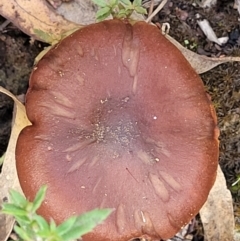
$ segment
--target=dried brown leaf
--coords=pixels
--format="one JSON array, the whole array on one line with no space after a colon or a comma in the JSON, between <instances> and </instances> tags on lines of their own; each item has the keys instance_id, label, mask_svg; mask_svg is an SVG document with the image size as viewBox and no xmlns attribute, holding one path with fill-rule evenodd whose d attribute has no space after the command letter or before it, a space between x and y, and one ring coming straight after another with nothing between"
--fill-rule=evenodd
<instances>
[{"instance_id":1,"label":"dried brown leaf","mask_svg":"<svg viewBox=\"0 0 240 241\"><path fill-rule=\"evenodd\" d=\"M219 166L216 180L214 185L210 192L210 193L206 202L200 211L200 214L204 229L205 236L204 240L209 241L234 241L234 228L235 226L234 221L234 217L232 201L232 197L230 192L227 188L225 178L221 170L220 166Z\"/></svg>"},{"instance_id":2,"label":"dried brown leaf","mask_svg":"<svg viewBox=\"0 0 240 241\"><path fill-rule=\"evenodd\" d=\"M85 25L93 23L96 21L96 13L98 9L96 5L94 5L92 0L76 0L68 2L63 2L55 11L66 19L75 23L82 24L80 25Z\"/></svg>"},{"instance_id":3,"label":"dried brown leaf","mask_svg":"<svg viewBox=\"0 0 240 241\"><path fill-rule=\"evenodd\" d=\"M170 40L182 53L198 74L201 74L208 71L217 66L224 63L228 62L232 62L236 61L238 62L240 61L240 57L226 57L212 58L197 54L185 48L178 42L170 36L166 34L166 38Z\"/></svg>"},{"instance_id":4,"label":"dried brown leaf","mask_svg":"<svg viewBox=\"0 0 240 241\"><path fill-rule=\"evenodd\" d=\"M46 1L42 0L38 1L34 0L8 0L6 1L1 1L0 6L0 14L12 22L20 29L27 34L38 40L52 44L58 41L63 37L64 37L66 32L73 31L83 26L69 21L64 18L56 13L47 5Z\"/></svg>"},{"instance_id":5,"label":"dried brown leaf","mask_svg":"<svg viewBox=\"0 0 240 241\"><path fill-rule=\"evenodd\" d=\"M12 130L10 139L7 150L5 154L4 160L2 168L2 171L0 175L0 207L3 201L9 199L9 189L13 189L22 192L18 179L15 162L15 152L16 142L19 134L22 129L26 126L31 124L28 119L26 115L25 106L13 95L8 91L1 87L0 88L0 92L5 94L9 96L13 99L15 104L12 125ZM0 213L0 241L6 241L11 231L15 221L13 217L11 216Z\"/></svg>"}]
</instances>

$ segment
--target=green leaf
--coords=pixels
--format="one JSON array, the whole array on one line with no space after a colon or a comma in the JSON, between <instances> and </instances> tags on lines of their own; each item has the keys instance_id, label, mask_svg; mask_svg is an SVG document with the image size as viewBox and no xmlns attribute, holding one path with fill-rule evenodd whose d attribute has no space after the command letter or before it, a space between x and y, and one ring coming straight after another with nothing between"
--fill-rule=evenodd
<instances>
[{"instance_id":1,"label":"green leaf","mask_svg":"<svg viewBox=\"0 0 240 241\"><path fill-rule=\"evenodd\" d=\"M28 213L32 213L33 205L33 203L32 202L28 202L25 208Z\"/></svg>"},{"instance_id":2,"label":"green leaf","mask_svg":"<svg viewBox=\"0 0 240 241\"><path fill-rule=\"evenodd\" d=\"M93 2L94 3L100 7L106 7L107 5L107 4L106 0L92 0Z\"/></svg>"},{"instance_id":3,"label":"green leaf","mask_svg":"<svg viewBox=\"0 0 240 241\"><path fill-rule=\"evenodd\" d=\"M68 232L61 236L64 241L70 241L78 239L80 239L82 236L83 235L91 231L93 229L86 229L83 224L83 226L79 227L76 228L76 227L73 228Z\"/></svg>"},{"instance_id":4,"label":"green leaf","mask_svg":"<svg viewBox=\"0 0 240 241\"><path fill-rule=\"evenodd\" d=\"M125 6L121 3L119 3L118 6L119 10L124 10L125 8Z\"/></svg>"},{"instance_id":5,"label":"green leaf","mask_svg":"<svg viewBox=\"0 0 240 241\"><path fill-rule=\"evenodd\" d=\"M134 6L142 6L142 0L134 0L133 3Z\"/></svg>"},{"instance_id":6,"label":"green leaf","mask_svg":"<svg viewBox=\"0 0 240 241\"><path fill-rule=\"evenodd\" d=\"M77 219L77 216L72 216L74 217L71 217L67 220L58 226L56 230L57 230L57 233L61 236L68 232L74 225Z\"/></svg>"},{"instance_id":7,"label":"green leaf","mask_svg":"<svg viewBox=\"0 0 240 241\"><path fill-rule=\"evenodd\" d=\"M26 231L19 227L15 225L14 227L14 231L19 235L19 237L25 241L31 241L32 239Z\"/></svg>"},{"instance_id":8,"label":"green leaf","mask_svg":"<svg viewBox=\"0 0 240 241\"><path fill-rule=\"evenodd\" d=\"M19 223L19 226L26 225L30 224L28 225L30 225L31 221L28 216L22 215L23 216L19 216L13 215L18 223Z\"/></svg>"},{"instance_id":9,"label":"green leaf","mask_svg":"<svg viewBox=\"0 0 240 241\"><path fill-rule=\"evenodd\" d=\"M49 224L47 222L42 216L36 215L34 218L38 224L41 230L49 230Z\"/></svg>"},{"instance_id":10,"label":"green leaf","mask_svg":"<svg viewBox=\"0 0 240 241\"><path fill-rule=\"evenodd\" d=\"M127 6L125 9L125 11L129 11L128 12L130 11L133 12L134 8L133 5L129 5L131 6Z\"/></svg>"},{"instance_id":11,"label":"green leaf","mask_svg":"<svg viewBox=\"0 0 240 241\"><path fill-rule=\"evenodd\" d=\"M128 5L126 6L132 5L131 1L129 0L120 0L120 2L121 2L126 5Z\"/></svg>"},{"instance_id":12,"label":"green leaf","mask_svg":"<svg viewBox=\"0 0 240 241\"><path fill-rule=\"evenodd\" d=\"M114 7L118 4L118 0L109 0L109 6Z\"/></svg>"},{"instance_id":13,"label":"green leaf","mask_svg":"<svg viewBox=\"0 0 240 241\"><path fill-rule=\"evenodd\" d=\"M47 186L45 185L41 187L37 193L35 198L33 202L32 211L32 212L36 212L36 211L41 205L44 199L46 194Z\"/></svg>"},{"instance_id":14,"label":"green leaf","mask_svg":"<svg viewBox=\"0 0 240 241\"><path fill-rule=\"evenodd\" d=\"M142 14L147 14L147 12L145 8L138 6L137 5L134 9L137 13Z\"/></svg>"},{"instance_id":15,"label":"green leaf","mask_svg":"<svg viewBox=\"0 0 240 241\"><path fill-rule=\"evenodd\" d=\"M55 232L56 228L57 228L56 225L55 221L52 219L50 221L50 230L51 232Z\"/></svg>"},{"instance_id":16,"label":"green leaf","mask_svg":"<svg viewBox=\"0 0 240 241\"><path fill-rule=\"evenodd\" d=\"M77 218L75 223L73 227L67 232L62 236L64 240L65 241L70 241L74 239L80 238L83 235L89 232L98 224L105 220L110 214L113 210L113 209L96 209L89 212L85 213L78 217Z\"/></svg>"},{"instance_id":17,"label":"green leaf","mask_svg":"<svg viewBox=\"0 0 240 241\"><path fill-rule=\"evenodd\" d=\"M125 9L121 9L121 11L120 9L117 15L117 17L122 18L123 18L127 17L127 13Z\"/></svg>"},{"instance_id":18,"label":"green leaf","mask_svg":"<svg viewBox=\"0 0 240 241\"><path fill-rule=\"evenodd\" d=\"M34 217L30 225L30 229L35 233L38 233L40 231L40 227L36 220L35 221Z\"/></svg>"},{"instance_id":19,"label":"green leaf","mask_svg":"<svg viewBox=\"0 0 240 241\"><path fill-rule=\"evenodd\" d=\"M50 43L50 44L54 42L54 41L58 39L56 36L50 34L43 31L39 29L33 29L34 32L38 37L39 38L45 42Z\"/></svg>"},{"instance_id":20,"label":"green leaf","mask_svg":"<svg viewBox=\"0 0 240 241\"><path fill-rule=\"evenodd\" d=\"M126 18L130 17L133 12L133 9L126 9L122 11L120 10L117 16L120 18Z\"/></svg>"},{"instance_id":21,"label":"green leaf","mask_svg":"<svg viewBox=\"0 0 240 241\"><path fill-rule=\"evenodd\" d=\"M109 16L110 16L111 12L111 8L107 6L108 7L105 7L97 11L96 16L96 17L98 21L102 21L103 20Z\"/></svg>"},{"instance_id":22,"label":"green leaf","mask_svg":"<svg viewBox=\"0 0 240 241\"><path fill-rule=\"evenodd\" d=\"M77 217L76 223L79 225L83 224L81 223L87 224L91 226L95 226L99 223L103 221L112 213L114 209L94 209L94 210L84 213L81 215Z\"/></svg>"},{"instance_id":23,"label":"green leaf","mask_svg":"<svg viewBox=\"0 0 240 241\"><path fill-rule=\"evenodd\" d=\"M23 208L27 205L27 201L25 197L18 192L14 190L11 190L9 191L10 195L10 201L16 205Z\"/></svg>"},{"instance_id":24,"label":"green leaf","mask_svg":"<svg viewBox=\"0 0 240 241\"><path fill-rule=\"evenodd\" d=\"M14 204L10 204L6 203L7 204L3 204L2 212L6 214L12 215L16 217L19 216L27 216L27 211L21 208Z\"/></svg>"}]
</instances>

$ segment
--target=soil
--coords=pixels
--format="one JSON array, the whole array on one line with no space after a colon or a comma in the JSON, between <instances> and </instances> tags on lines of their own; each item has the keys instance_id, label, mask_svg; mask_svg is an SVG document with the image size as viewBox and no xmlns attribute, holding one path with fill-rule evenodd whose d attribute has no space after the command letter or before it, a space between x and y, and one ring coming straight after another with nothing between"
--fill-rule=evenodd
<instances>
[{"instance_id":1,"label":"soil","mask_svg":"<svg viewBox=\"0 0 240 241\"><path fill-rule=\"evenodd\" d=\"M34 42L26 35L14 26L10 24L1 30L1 26L5 23L6 20L0 16L0 86L4 87L10 91L15 95L20 95L25 94L28 87L28 81L29 77L35 58L42 49L45 44L38 42ZM0 94L0 157L5 152L10 134L11 128L11 121L13 104L11 99L4 94Z\"/></svg>"},{"instance_id":2,"label":"soil","mask_svg":"<svg viewBox=\"0 0 240 241\"><path fill-rule=\"evenodd\" d=\"M204 9L198 6L195 0L173 0L168 2L162 11L154 18L154 22L163 23L168 22L171 26L169 34L186 47L200 54L215 57L226 55L227 56L240 56L240 24L239 20L240 16L237 10L233 8L234 1L218 0L217 5L209 9ZM234 205L237 214L240 206L240 185L232 189L231 185L240 175L240 63L228 63L217 67L201 76L208 92L212 98L217 113L219 126L221 132L220 139L220 164L224 172L228 185L232 192L234 200ZM46 44L34 41L11 24L1 29L2 24L6 21L0 16L0 85L9 90L16 95L20 95L25 94L28 86L28 80L33 67L34 59ZM4 95L0 93L0 156L5 152L10 134L11 126L11 120L13 104L11 100ZM229 36L229 40L225 45L221 46L209 41L202 32L197 23L197 17L201 19L207 19L218 37ZM204 237L195 235L193 240L203 240Z\"/></svg>"}]
</instances>

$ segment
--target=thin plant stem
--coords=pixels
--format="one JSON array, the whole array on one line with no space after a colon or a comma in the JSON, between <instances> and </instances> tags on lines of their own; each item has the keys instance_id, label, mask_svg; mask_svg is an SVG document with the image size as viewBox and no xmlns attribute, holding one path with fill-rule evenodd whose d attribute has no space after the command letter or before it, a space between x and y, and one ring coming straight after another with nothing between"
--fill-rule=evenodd
<instances>
[{"instance_id":1,"label":"thin plant stem","mask_svg":"<svg viewBox=\"0 0 240 241\"><path fill-rule=\"evenodd\" d=\"M154 5L154 0L151 0L150 6L149 9L148 17L152 14Z\"/></svg>"},{"instance_id":2,"label":"thin plant stem","mask_svg":"<svg viewBox=\"0 0 240 241\"><path fill-rule=\"evenodd\" d=\"M163 0L159 5L154 11L146 20L147 23L151 22L152 18L164 7L168 0Z\"/></svg>"}]
</instances>

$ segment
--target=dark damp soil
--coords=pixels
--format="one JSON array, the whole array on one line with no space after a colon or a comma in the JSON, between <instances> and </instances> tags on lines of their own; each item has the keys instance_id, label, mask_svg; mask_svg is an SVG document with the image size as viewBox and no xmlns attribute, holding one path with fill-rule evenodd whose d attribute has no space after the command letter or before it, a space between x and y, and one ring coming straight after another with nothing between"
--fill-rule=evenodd
<instances>
[{"instance_id":1,"label":"dark damp soil","mask_svg":"<svg viewBox=\"0 0 240 241\"><path fill-rule=\"evenodd\" d=\"M171 28L169 34L177 40L184 46L200 54L212 57L220 56L224 55L229 56L240 56L240 16L235 8L233 8L234 1L218 0L217 5L209 9L203 9L198 6L195 0L169 0L165 7L158 15L154 17L154 22L163 23L168 22ZM220 139L220 163L226 177L228 185L232 192L236 209L240 214L240 184L234 189L230 185L240 177L240 63L228 63L217 67L201 76L208 92L211 96L217 112L219 127L221 132ZM0 85L9 90L16 95L25 95L28 85L28 81L35 58L38 54L46 45L32 40L13 25L9 24L4 27L5 19L0 16ZM13 104L9 98L0 93L0 157L5 152L10 135ZM218 37L229 36L229 40L224 46L220 46L207 40L197 24L197 17L208 20L213 28ZM193 240L198 241L204 238L196 232Z\"/></svg>"},{"instance_id":2,"label":"dark damp soil","mask_svg":"<svg viewBox=\"0 0 240 241\"><path fill-rule=\"evenodd\" d=\"M15 95L20 95L25 94L28 86L28 81L31 70L33 65L34 59L43 48L43 44L39 42L33 42L28 36L24 34L14 26L11 23L2 29L1 26L3 26L6 20L0 16L0 86L4 87L10 91ZM8 142L10 134L11 128L11 120L12 114L13 104L10 98L3 94L0 94L0 157L5 152Z\"/></svg>"}]
</instances>

